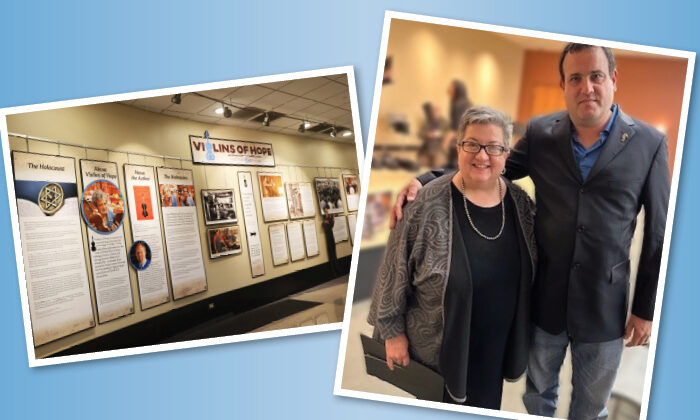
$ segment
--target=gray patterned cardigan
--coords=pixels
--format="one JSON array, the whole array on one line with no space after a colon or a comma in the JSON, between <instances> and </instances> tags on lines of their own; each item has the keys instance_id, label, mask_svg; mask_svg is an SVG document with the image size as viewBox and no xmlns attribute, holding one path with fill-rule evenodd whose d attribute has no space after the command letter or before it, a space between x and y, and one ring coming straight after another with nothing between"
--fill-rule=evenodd
<instances>
[{"instance_id":1,"label":"gray patterned cardigan","mask_svg":"<svg viewBox=\"0 0 700 420\"><path fill-rule=\"evenodd\" d=\"M408 338L410 356L439 372L439 358L444 328L444 295L450 273L451 265L465 267L453 261L453 209L450 186L453 172L439 178L422 188L414 202L406 206L403 219L391 233L382 265L379 270L372 298L368 322L376 327L374 335L386 340L405 332ZM508 191L517 209L522 243L526 244L530 265L530 271L521 284L518 309L511 335L505 370L507 379L515 379L523 373L526 365L530 323L529 312L529 293L536 266L536 245L534 237L534 205L523 189L507 180Z\"/></svg>"}]
</instances>

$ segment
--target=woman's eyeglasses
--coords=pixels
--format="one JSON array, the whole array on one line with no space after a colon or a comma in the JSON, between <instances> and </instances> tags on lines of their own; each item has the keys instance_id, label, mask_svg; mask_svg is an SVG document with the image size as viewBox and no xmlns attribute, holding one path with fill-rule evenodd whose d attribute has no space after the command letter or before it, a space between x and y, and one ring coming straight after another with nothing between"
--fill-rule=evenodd
<instances>
[{"instance_id":1,"label":"woman's eyeglasses","mask_svg":"<svg viewBox=\"0 0 700 420\"><path fill-rule=\"evenodd\" d=\"M509 150L506 147L494 144L484 145L471 141L464 141L460 143L460 145L463 151L473 154L478 154L483 148L488 156L500 156Z\"/></svg>"}]
</instances>

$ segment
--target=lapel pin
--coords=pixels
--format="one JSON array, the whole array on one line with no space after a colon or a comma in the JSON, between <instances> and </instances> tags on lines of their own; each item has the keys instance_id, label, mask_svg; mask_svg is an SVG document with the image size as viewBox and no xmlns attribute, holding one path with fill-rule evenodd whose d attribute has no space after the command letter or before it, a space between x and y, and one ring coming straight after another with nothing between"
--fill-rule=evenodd
<instances>
[{"instance_id":1,"label":"lapel pin","mask_svg":"<svg viewBox=\"0 0 700 420\"><path fill-rule=\"evenodd\" d=\"M628 134L626 133L622 133L620 140L621 142L625 142L628 138Z\"/></svg>"}]
</instances>

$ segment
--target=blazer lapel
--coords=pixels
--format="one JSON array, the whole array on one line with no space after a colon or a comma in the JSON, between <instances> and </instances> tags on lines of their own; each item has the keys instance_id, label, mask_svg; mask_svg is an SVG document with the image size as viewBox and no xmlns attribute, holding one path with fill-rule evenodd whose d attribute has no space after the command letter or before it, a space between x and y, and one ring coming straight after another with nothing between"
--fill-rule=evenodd
<instances>
[{"instance_id":1,"label":"blazer lapel","mask_svg":"<svg viewBox=\"0 0 700 420\"><path fill-rule=\"evenodd\" d=\"M634 124L633 120L620 110L612 128L597 160L591 170L587 178L586 183L592 179L631 141L635 131L633 128Z\"/></svg>"},{"instance_id":2,"label":"blazer lapel","mask_svg":"<svg viewBox=\"0 0 700 420\"><path fill-rule=\"evenodd\" d=\"M564 161L572 174L579 183L584 183L578 166L575 160L571 143L571 123L568 116L563 116L563 117L555 121L552 131L553 137L555 140L558 149Z\"/></svg>"}]
</instances>

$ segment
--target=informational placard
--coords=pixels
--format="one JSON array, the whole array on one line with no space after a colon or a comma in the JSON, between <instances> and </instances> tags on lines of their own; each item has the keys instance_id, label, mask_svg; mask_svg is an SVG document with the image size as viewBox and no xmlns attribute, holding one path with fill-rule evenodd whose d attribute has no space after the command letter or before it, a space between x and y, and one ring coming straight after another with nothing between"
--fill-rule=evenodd
<instances>
[{"instance_id":1,"label":"informational placard","mask_svg":"<svg viewBox=\"0 0 700 420\"><path fill-rule=\"evenodd\" d=\"M207 237L209 245L210 255L212 259L224 256L238 254L242 253L240 238L239 226L232 226L230 227L222 227L207 229Z\"/></svg>"},{"instance_id":2,"label":"informational placard","mask_svg":"<svg viewBox=\"0 0 700 420\"><path fill-rule=\"evenodd\" d=\"M233 189L227 189L217 190L209 189L207 190L201 190L203 207L203 212L205 216L205 225L233 223L237 222L237 216L235 207L234 194Z\"/></svg>"},{"instance_id":3,"label":"informational placard","mask_svg":"<svg viewBox=\"0 0 700 420\"><path fill-rule=\"evenodd\" d=\"M286 184L287 199L290 219L295 219L313 217L316 215L312 186L311 182L295 182Z\"/></svg>"},{"instance_id":4,"label":"informational placard","mask_svg":"<svg viewBox=\"0 0 700 420\"><path fill-rule=\"evenodd\" d=\"M259 172L258 176L262 209L263 213L263 220L267 222L283 220L287 220L288 216L287 210L287 206L281 173L265 172Z\"/></svg>"},{"instance_id":5,"label":"informational placard","mask_svg":"<svg viewBox=\"0 0 700 420\"><path fill-rule=\"evenodd\" d=\"M252 176L251 172L238 172L239 186L241 197L241 202L247 238L247 242L251 267L251 272L253 277L264 275L265 271L263 254L257 217L257 213L253 189Z\"/></svg>"},{"instance_id":6,"label":"informational placard","mask_svg":"<svg viewBox=\"0 0 700 420\"><path fill-rule=\"evenodd\" d=\"M188 169L182 169L157 167L157 171L163 219L163 227L170 271L170 277L173 294L175 300L207 290L207 283L204 265L196 204L194 198L194 184L192 171Z\"/></svg>"},{"instance_id":7,"label":"informational placard","mask_svg":"<svg viewBox=\"0 0 700 420\"><path fill-rule=\"evenodd\" d=\"M145 310L170 301L168 286L160 220L157 204L156 180L153 166L148 166L124 164L124 173L127 199L132 236L134 242L141 240L147 243L151 252L151 259L147 269L137 271L141 309Z\"/></svg>"},{"instance_id":8,"label":"informational placard","mask_svg":"<svg viewBox=\"0 0 700 420\"><path fill-rule=\"evenodd\" d=\"M336 215L334 222L333 231L335 243L343 242L348 240L348 229L347 225L346 216L342 215Z\"/></svg>"},{"instance_id":9,"label":"informational placard","mask_svg":"<svg viewBox=\"0 0 700 420\"><path fill-rule=\"evenodd\" d=\"M343 181L343 185L345 192L348 211L356 211L358 210L360 194L359 181L358 176L354 174L342 174Z\"/></svg>"},{"instance_id":10,"label":"informational placard","mask_svg":"<svg viewBox=\"0 0 700 420\"><path fill-rule=\"evenodd\" d=\"M298 222L292 222L287 224L287 231L289 246L290 255L291 261L297 261L305 258L306 256L305 251L304 238L302 230L302 225Z\"/></svg>"},{"instance_id":11,"label":"informational placard","mask_svg":"<svg viewBox=\"0 0 700 420\"><path fill-rule=\"evenodd\" d=\"M20 236L34 346L38 346L86 329L95 325L83 245L74 158L69 158L14 151L12 155Z\"/></svg>"},{"instance_id":12,"label":"informational placard","mask_svg":"<svg viewBox=\"0 0 700 420\"><path fill-rule=\"evenodd\" d=\"M354 244L355 238L355 233L356 227L357 217L356 213L350 213L352 214L348 214L347 218L351 243Z\"/></svg>"},{"instance_id":13,"label":"informational placard","mask_svg":"<svg viewBox=\"0 0 700 420\"><path fill-rule=\"evenodd\" d=\"M135 312L127 257L127 251L123 225L125 209L125 201L118 187L118 168L116 163L90 160L80 160L81 175L83 187L82 213L87 226L88 244L98 317L98 322L103 323Z\"/></svg>"},{"instance_id":14,"label":"informational placard","mask_svg":"<svg viewBox=\"0 0 700 420\"><path fill-rule=\"evenodd\" d=\"M317 235L316 230L316 220L305 220L302 222L307 255L309 257L310 257L319 255L319 251Z\"/></svg>"},{"instance_id":15,"label":"informational placard","mask_svg":"<svg viewBox=\"0 0 700 420\"><path fill-rule=\"evenodd\" d=\"M289 262L287 243L285 228L285 224L275 224L268 226L272 257L273 259L273 265L277 266L278 265L285 264Z\"/></svg>"},{"instance_id":16,"label":"informational placard","mask_svg":"<svg viewBox=\"0 0 700 420\"><path fill-rule=\"evenodd\" d=\"M328 209L329 214L344 213L344 207L341 196L340 187L341 189L340 182L337 178L314 178L321 216L325 215L325 209Z\"/></svg>"},{"instance_id":17,"label":"informational placard","mask_svg":"<svg viewBox=\"0 0 700 420\"><path fill-rule=\"evenodd\" d=\"M206 132L204 136L200 136L190 135L190 143L192 154L193 162L203 164L233 165L240 166L260 166L275 167L275 162L272 144L268 143L210 138Z\"/></svg>"}]
</instances>

